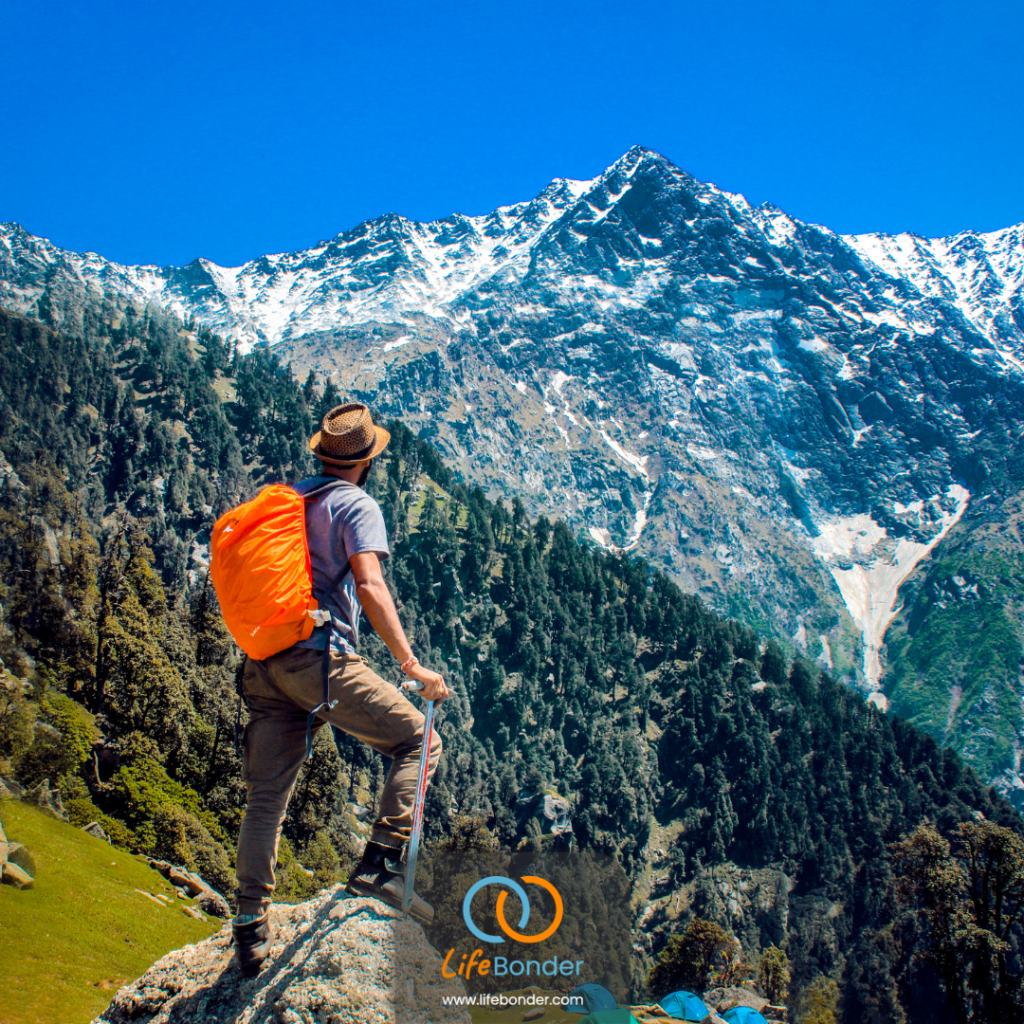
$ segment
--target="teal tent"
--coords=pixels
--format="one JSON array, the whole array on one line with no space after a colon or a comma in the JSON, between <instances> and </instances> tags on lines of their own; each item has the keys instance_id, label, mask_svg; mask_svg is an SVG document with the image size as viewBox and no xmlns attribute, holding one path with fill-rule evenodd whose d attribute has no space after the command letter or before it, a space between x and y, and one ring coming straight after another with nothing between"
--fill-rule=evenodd
<instances>
[{"instance_id":1,"label":"teal tent","mask_svg":"<svg viewBox=\"0 0 1024 1024\"><path fill-rule=\"evenodd\" d=\"M593 983L586 983L569 992L570 1001L567 1007L568 1012L583 1014L592 1013L596 1011L611 1010L618 1008L618 1002L607 989L600 985Z\"/></svg>"},{"instance_id":2,"label":"teal tent","mask_svg":"<svg viewBox=\"0 0 1024 1024\"><path fill-rule=\"evenodd\" d=\"M580 1024L639 1024L636 1018L625 1008L596 1011L583 1018Z\"/></svg>"},{"instance_id":3,"label":"teal tent","mask_svg":"<svg viewBox=\"0 0 1024 1024\"><path fill-rule=\"evenodd\" d=\"M696 1022L702 1021L710 1012L705 1004L694 992L680 990L672 993L658 1002L661 1008L672 1017L683 1021Z\"/></svg>"},{"instance_id":4,"label":"teal tent","mask_svg":"<svg viewBox=\"0 0 1024 1024\"><path fill-rule=\"evenodd\" d=\"M723 1019L729 1024L769 1024L763 1015L749 1007L744 1007L740 1006L731 1009L722 1014Z\"/></svg>"}]
</instances>

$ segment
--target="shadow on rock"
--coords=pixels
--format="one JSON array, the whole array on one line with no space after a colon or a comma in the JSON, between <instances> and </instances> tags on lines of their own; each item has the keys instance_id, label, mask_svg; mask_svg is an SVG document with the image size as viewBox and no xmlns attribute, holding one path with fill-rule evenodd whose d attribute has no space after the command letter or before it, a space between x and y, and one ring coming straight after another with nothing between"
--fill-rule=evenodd
<instances>
[{"instance_id":1,"label":"shadow on rock","mask_svg":"<svg viewBox=\"0 0 1024 1024\"><path fill-rule=\"evenodd\" d=\"M95 1024L189 1024L200 1020L207 1024L340 1024L354 1020L402 1024L470 1024L466 1010L444 1005L444 998L466 994L459 979L442 979L440 955L429 944L419 925L378 901L347 897L339 885L309 902L295 906L273 905L271 914L276 933L273 949L258 977L246 979L233 963L230 925L209 939L163 956L141 979L121 989Z\"/></svg>"}]
</instances>

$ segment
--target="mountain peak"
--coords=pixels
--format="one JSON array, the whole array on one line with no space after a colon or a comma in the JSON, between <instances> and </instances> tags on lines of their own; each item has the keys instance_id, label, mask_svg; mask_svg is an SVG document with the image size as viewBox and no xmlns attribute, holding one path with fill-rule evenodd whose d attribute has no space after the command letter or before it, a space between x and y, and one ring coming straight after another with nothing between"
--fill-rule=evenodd
<instances>
[{"instance_id":1,"label":"mountain peak","mask_svg":"<svg viewBox=\"0 0 1024 1024\"><path fill-rule=\"evenodd\" d=\"M618 174L630 177L644 165L659 165L675 169L670 160L661 154L647 147L637 144L632 147L610 166L606 170L599 178L605 179Z\"/></svg>"},{"instance_id":2,"label":"mountain peak","mask_svg":"<svg viewBox=\"0 0 1024 1024\"><path fill-rule=\"evenodd\" d=\"M670 162L665 156L650 148L640 144L635 144L622 156L618 162L628 161L639 162L645 159L650 159L661 162Z\"/></svg>"}]
</instances>

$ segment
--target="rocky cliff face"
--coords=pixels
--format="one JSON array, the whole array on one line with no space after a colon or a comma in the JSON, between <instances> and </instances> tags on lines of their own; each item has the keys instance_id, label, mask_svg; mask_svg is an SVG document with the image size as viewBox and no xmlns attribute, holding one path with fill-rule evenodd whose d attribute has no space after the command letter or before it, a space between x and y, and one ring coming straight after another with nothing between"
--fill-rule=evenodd
<instances>
[{"instance_id":1,"label":"rocky cliff face","mask_svg":"<svg viewBox=\"0 0 1024 1024\"><path fill-rule=\"evenodd\" d=\"M888 684L884 638L901 605L900 588L983 496L1012 492L1024 407L1024 227L936 240L871 235L843 237L697 181L656 154L637 147L591 182L556 180L537 198L478 217L458 216L423 225L389 214L302 252L268 256L236 269L198 260L184 268L120 267L95 256L66 253L10 224L0 232L0 302L29 313L64 308L75 291L111 289L176 310L248 345L276 344L302 375L310 367L386 415L400 415L493 496L520 496L533 512L564 516L601 546L639 551L722 611L784 636L884 707L891 698L906 707L907 672ZM1000 751L1009 752L1021 725L1019 673L1000 677ZM960 697L952 713L967 731L981 712L982 695ZM974 761L990 777L1016 768L992 747ZM940 703L952 700L953 684L934 682Z\"/></svg>"},{"instance_id":2,"label":"rocky cliff face","mask_svg":"<svg viewBox=\"0 0 1024 1024\"><path fill-rule=\"evenodd\" d=\"M245 979L232 963L233 950L229 924L212 938L166 955L137 981L121 989L96 1024L164 1024L199 1021L216 1024L276 1021L286 1024L336 1024L373 1021L403 1024L470 1024L466 1010L443 1005L444 996L464 996L461 980L443 980L440 957L428 943L420 926L377 901L348 898L337 886L313 900L296 906L274 905L270 911L278 934L271 954L257 978Z\"/></svg>"}]
</instances>

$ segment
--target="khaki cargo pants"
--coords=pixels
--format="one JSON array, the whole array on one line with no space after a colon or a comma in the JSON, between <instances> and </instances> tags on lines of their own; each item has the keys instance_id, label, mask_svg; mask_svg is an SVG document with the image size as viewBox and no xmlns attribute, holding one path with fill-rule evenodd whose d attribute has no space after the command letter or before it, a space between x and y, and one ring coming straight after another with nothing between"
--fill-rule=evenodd
<instances>
[{"instance_id":1,"label":"khaki cargo pants","mask_svg":"<svg viewBox=\"0 0 1024 1024\"><path fill-rule=\"evenodd\" d=\"M259 914L270 902L274 887L278 843L290 796L306 755L306 717L323 700L322 652L307 648L294 647L262 661L247 659L244 670L244 694L250 717L245 733L242 777L247 789L247 804L239 835L236 870L240 914ZM332 653L330 667L330 700L338 702L332 710L320 712L326 721L393 759L370 840L399 849L410 835L425 717L396 687L374 674L361 657ZM434 775L443 746L435 729L429 759L429 774ZM324 719L319 716L313 733L323 727Z\"/></svg>"}]
</instances>

